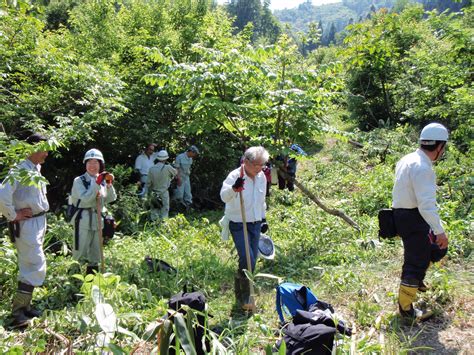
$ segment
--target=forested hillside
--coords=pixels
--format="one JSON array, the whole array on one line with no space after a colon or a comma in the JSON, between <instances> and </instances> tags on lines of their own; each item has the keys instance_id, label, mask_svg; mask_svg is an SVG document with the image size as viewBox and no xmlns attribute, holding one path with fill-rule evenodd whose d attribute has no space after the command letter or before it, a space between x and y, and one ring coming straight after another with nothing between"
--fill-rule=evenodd
<instances>
[{"instance_id":1,"label":"forested hillside","mask_svg":"<svg viewBox=\"0 0 474 355\"><path fill-rule=\"evenodd\" d=\"M320 44L327 45L338 40L336 34L342 32L347 25L363 21L370 17L372 13L384 8L390 11L399 11L411 3L421 3L426 10L436 10L440 12L447 10L451 12L459 11L469 3L469 0L458 1L452 0L431 1L431 0L369 0L343 0L338 3L316 6L312 5L311 1L309 0L292 9L276 10L274 16L284 24L289 24L291 32L296 34L301 31L307 33L311 31L311 26L317 25L321 32L320 37Z\"/></svg>"},{"instance_id":2,"label":"forested hillside","mask_svg":"<svg viewBox=\"0 0 474 355\"><path fill-rule=\"evenodd\" d=\"M296 23L309 33L291 36L263 2L250 10L237 0L220 7L212 0L22 0L1 2L0 17L0 180L37 184L38 178L12 168L33 150L23 139L37 131L49 138L43 146L50 153L42 167L50 208L44 246L48 266L44 285L35 288L32 303L44 313L21 332L11 328L11 300L17 288L18 269L15 245L10 242L5 216L0 221L0 353L166 353L181 345L190 355L197 352L189 331L197 315L192 312L172 325L163 321L169 298L187 286L203 292L208 302L203 328L213 354L271 354L283 334L275 308L275 285L284 280L308 285L322 301L330 302L353 331L352 337L339 334L334 351L338 354L379 353L471 353L474 345L472 264L473 142L474 135L472 74L473 66L473 6L457 2L449 13L402 2L398 11L377 10L393 3L388 1L358 1L314 7L307 3L295 9L274 13L281 21ZM401 239L379 240L377 212L391 206L394 167L399 158L417 148L420 129L430 122L440 122L450 130L445 158L435 164L438 209L450 242L447 257L428 270L427 281L431 288L418 299L433 309L437 317L423 324L404 324L398 315L397 300L403 256ZM221 241L219 221L225 208L218 193L227 174L237 166L244 148L261 144L269 150L275 170L281 153L298 159L297 188L292 193L272 185L266 217L276 250L275 260L260 259L251 278L256 290L257 308L255 315L244 314L235 303L233 278L238 260L232 241ZM108 209L117 221L116 236L104 246L105 273L84 275L85 267L72 259L73 226L64 219L64 206L74 178L85 172L84 153L92 147L103 152L106 170L114 174L117 199ZM139 198L133 168L136 156L152 141L169 153L171 161L193 144L201 151L192 166L193 206L185 211L172 204L169 219L151 222L148 202ZM322 47L317 23L326 19L345 32L341 43ZM149 267L146 256L169 262L177 271L165 272ZM288 147L289 140L302 146L308 156L298 155Z\"/></svg>"}]
</instances>

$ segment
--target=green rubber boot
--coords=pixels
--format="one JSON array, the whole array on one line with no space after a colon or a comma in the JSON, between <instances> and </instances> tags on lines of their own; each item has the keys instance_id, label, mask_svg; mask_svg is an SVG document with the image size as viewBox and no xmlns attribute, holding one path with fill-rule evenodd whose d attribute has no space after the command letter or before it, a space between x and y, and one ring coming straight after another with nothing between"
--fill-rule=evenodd
<instances>
[{"instance_id":1,"label":"green rubber boot","mask_svg":"<svg viewBox=\"0 0 474 355\"><path fill-rule=\"evenodd\" d=\"M16 293L13 299L12 306L12 317L13 319L11 325L14 328L18 328L23 327L28 325L30 321L30 317L25 314L25 311L30 307L30 303L32 298L32 293L27 292L19 289Z\"/></svg>"}]
</instances>

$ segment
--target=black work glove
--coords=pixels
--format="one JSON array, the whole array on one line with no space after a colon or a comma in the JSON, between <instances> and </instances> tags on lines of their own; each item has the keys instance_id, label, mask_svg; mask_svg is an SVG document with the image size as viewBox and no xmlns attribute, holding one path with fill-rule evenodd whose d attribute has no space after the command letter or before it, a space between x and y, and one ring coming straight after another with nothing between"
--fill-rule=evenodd
<instances>
[{"instance_id":1,"label":"black work glove","mask_svg":"<svg viewBox=\"0 0 474 355\"><path fill-rule=\"evenodd\" d=\"M232 186L233 190L236 192L240 192L244 190L244 185L245 179L241 177L238 177L235 182Z\"/></svg>"},{"instance_id":2,"label":"black work glove","mask_svg":"<svg viewBox=\"0 0 474 355\"><path fill-rule=\"evenodd\" d=\"M261 233L266 233L268 231L269 227L267 222L265 218L263 220L262 218L261 227Z\"/></svg>"}]
</instances>

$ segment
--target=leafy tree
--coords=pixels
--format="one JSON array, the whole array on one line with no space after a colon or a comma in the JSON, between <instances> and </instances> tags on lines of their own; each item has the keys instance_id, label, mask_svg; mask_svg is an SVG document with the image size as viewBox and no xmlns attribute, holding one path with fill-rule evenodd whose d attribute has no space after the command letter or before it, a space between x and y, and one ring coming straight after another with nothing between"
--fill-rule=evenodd
<instances>
[{"instance_id":1,"label":"leafy tree","mask_svg":"<svg viewBox=\"0 0 474 355\"><path fill-rule=\"evenodd\" d=\"M336 27L335 27L334 23L332 23L329 29L328 35L327 36L325 40L325 44L328 45L335 42L336 31Z\"/></svg>"},{"instance_id":2,"label":"leafy tree","mask_svg":"<svg viewBox=\"0 0 474 355\"><path fill-rule=\"evenodd\" d=\"M467 98L472 94L471 86L472 82L468 73L472 70L472 44L470 40L472 33L472 8L465 8L465 16L431 13L426 19L422 6L408 6L400 15L396 14L379 13L369 22L352 26L345 42L347 46L344 51L349 69L348 86L350 93L348 104L354 118L358 120L362 128L375 127L379 125L391 125L397 122L408 122L420 126L430 121L442 121L454 132L452 136L463 150L467 152L472 135L472 119L468 113L473 107Z\"/></svg>"},{"instance_id":3,"label":"leafy tree","mask_svg":"<svg viewBox=\"0 0 474 355\"><path fill-rule=\"evenodd\" d=\"M207 48L197 43L193 48L199 62L176 63L166 58L159 51L152 54L160 67L159 72L145 76L147 82L158 87L163 91L172 93L179 96L179 106L185 116L190 116L189 120L183 122L181 129L189 133L210 132L217 130L228 132L242 143L262 136L267 138L273 135L277 141L289 136L297 136L317 127L322 110L330 103L322 100L325 90L330 87L317 87L323 78L317 73L304 71L299 65L299 54L287 36L283 36L274 47L255 48L246 43L245 39L225 43L222 48Z\"/></svg>"},{"instance_id":4,"label":"leafy tree","mask_svg":"<svg viewBox=\"0 0 474 355\"><path fill-rule=\"evenodd\" d=\"M260 38L266 38L270 43L274 43L277 39L281 31L277 21L271 12L270 7L270 0L264 0L263 7L261 0L231 0L226 8L228 12L231 16L235 17L234 24L238 30L242 31L250 22L254 29L254 33L251 40L255 41Z\"/></svg>"},{"instance_id":5,"label":"leafy tree","mask_svg":"<svg viewBox=\"0 0 474 355\"><path fill-rule=\"evenodd\" d=\"M407 52L411 46L415 44L419 36L413 28L423 15L422 9L418 7L416 11L409 12L402 20L395 14L378 13L368 22L354 25L349 27L349 33L344 41L346 45L344 52L347 59L349 72L348 79L348 88L350 92L348 103L353 116L357 118L363 128L376 127L380 124L394 123L399 113L393 112L393 99L392 86L393 79L398 73L400 68L397 60Z\"/></svg>"}]
</instances>

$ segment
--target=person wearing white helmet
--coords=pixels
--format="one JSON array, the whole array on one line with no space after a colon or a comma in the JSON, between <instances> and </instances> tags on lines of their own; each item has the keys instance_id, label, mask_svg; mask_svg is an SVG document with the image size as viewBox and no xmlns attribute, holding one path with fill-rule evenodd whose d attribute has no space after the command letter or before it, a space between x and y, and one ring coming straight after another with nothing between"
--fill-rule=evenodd
<instances>
[{"instance_id":1,"label":"person wearing white helmet","mask_svg":"<svg viewBox=\"0 0 474 355\"><path fill-rule=\"evenodd\" d=\"M156 158L155 150L156 144L150 142L144 149L143 153L138 156L135 161L135 170L140 176L140 190L138 193L139 197L145 197L147 192L146 188L146 184L148 179L148 173L149 169L153 166Z\"/></svg>"},{"instance_id":2,"label":"person wearing white helmet","mask_svg":"<svg viewBox=\"0 0 474 355\"><path fill-rule=\"evenodd\" d=\"M413 304L418 291L424 292L427 288L423 281L430 262L438 261L447 253L448 239L441 223L436 202L436 177L433 168L433 162L437 161L444 153L449 134L447 128L438 123L431 123L423 128L419 138L420 146L416 151L403 157L396 165L394 186L392 191L394 220L397 231L402 239L404 247L404 260L399 291L399 310L402 317L417 321L425 320L432 316L432 312L414 308Z\"/></svg>"},{"instance_id":3,"label":"person wearing white helmet","mask_svg":"<svg viewBox=\"0 0 474 355\"><path fill-rule=\"evenodd\" d=\"M151 206L151 220L153 221L159 218L161 219L168 218L170 205L169 200L169 189L171 180L177 175L177 170L166 162L169 157L167 150L161 150L156 154L157 163L149 169L147 184L147 189Z\"/></svg>"},{"instance_id":4,"label":"person wearing white helmet","mask_svg":"<svg viewBox=\"0 0 474 355\"><path fill-rule=\"evenodd\" d=\"M32 296L34 288L42 285L46 275L46 260L43 250L43 245L47 224L45 213L49 210L49 204L46 195L46 184L42 181L35 185L24 184L17 179L15 173L21 171L28 172L34 176L41 176L41 166L49 154L40 145L29 154L27 158L17 165L9 174L13 179L6 178L0 185L0 216L3 215L7 220L12 242L16 247L19 267L18 276L18 288L12 303L12 327L22 327L28 325L31 318L38 317L42 314L31 307ZM32 145L48 140L43 136L36 133L27 138L26 142Z\"/></svg>"},{"instance_id":5,"label":"person wearing white helmet","mask_svg":"<svg viewBox=\"0 0 474 355\"><path fill-rule=\"evenodd\" d=\"M98 266L101 260L100 245L98 225L98 214L97 209L99 205L101 216L106 212L106 205L116 199L116 193L113 185L114 179L113 175L105 171L105 162L102 154L99 150L94 148L87 151L84 156L83 163L85 163L86 172L74 179L70 199L70 203L77 207L77 211L74 215L70 222L74 227L73 248L72 254L74 259L87 264L86 274L90 274L98 270ZM101 225L104 226L103 216Z\"/></svg>"},{"instance_id":6,"label":"person wearing white helmet","mask_svg":"<svg viewBox=\"0 0 474 355\"><path fill-rule=\"evenodd\" d=\"M192 205L192 197L190 180L191 168L194 159L199 155L199 151L196 146L192 145L186 150L188 151L182 153L177 156L174 165L177 170L177 187L174 192L174 199L176 200L187 209Z\"/></svg>"}]
</instances>

